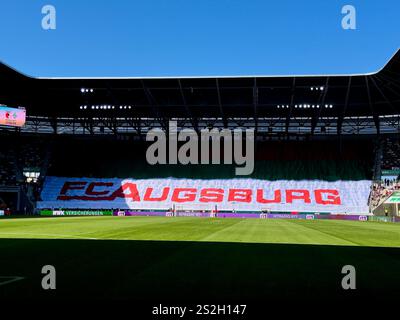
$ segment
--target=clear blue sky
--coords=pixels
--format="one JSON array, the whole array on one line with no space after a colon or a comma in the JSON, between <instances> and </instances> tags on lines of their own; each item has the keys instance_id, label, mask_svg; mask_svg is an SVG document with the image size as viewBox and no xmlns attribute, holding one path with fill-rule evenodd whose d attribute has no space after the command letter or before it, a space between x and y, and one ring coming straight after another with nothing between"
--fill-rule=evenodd
<instances>
[{"instance_id":1,"label":"clear blue sky","mask_svg":"<svg viewBox=\"0 0 400 320\"><path fill-rule=\"evenodd\" d=\"M347 1L329 0L114 0L107 1L82 0L0 0L0 60L27 74L37 76L183 76L218 75L274 75L372 72L381 67L400 45L400 0L351 0ZM341 8L347 4L355 5L357 12L357 30L342 30L341 25ZM42 15L41 8L47 4L54 5L57 11L57 30L46 31L41 28Z\"/></svg>"}]
</instances>

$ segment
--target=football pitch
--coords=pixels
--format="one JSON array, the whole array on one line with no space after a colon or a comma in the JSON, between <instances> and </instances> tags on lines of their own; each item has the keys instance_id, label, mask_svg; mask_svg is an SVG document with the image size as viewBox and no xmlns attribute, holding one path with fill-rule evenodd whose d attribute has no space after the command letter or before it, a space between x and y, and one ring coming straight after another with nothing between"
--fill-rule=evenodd
<instances>
[{"instance_id":1,"label":"football pitch","mask_svg":"<svg viewBox=\"0 0 400 320\"><path fill-rule=\"evenodd\" d=\"M400 247L400 224L372 222L357 222L334 220L316 220L240 219L222 219L174 217L54 217L52 218L10 219L0 220L0 238L56 239L112 240L144 240L177 241L237 242L242 243L277 243L300 244L363 246L390 247Z\"/></svg>"},{"instance_id":2,"label":"football pitch","mask_svg":"<svg viewBox=\"0 0 400 320\"><path fill-rule=\"evenodd\" d=\"M177 301L226 300L300 299L346 299L350 297L367 298L373 296L384 299L397 296L400 279L400 224L323 220L215 219L205 218L141 217L55 217L40 218L0 219L0 297L13 298L60 299L121 299ZM41 287L41 268L45 265L53 265L57 272L57 290L44 291ZM357 272L357 289L352 291L342 290L341 279L345 276L340 272L345 265L353 265Z\"/></svg>"}]
</instances>

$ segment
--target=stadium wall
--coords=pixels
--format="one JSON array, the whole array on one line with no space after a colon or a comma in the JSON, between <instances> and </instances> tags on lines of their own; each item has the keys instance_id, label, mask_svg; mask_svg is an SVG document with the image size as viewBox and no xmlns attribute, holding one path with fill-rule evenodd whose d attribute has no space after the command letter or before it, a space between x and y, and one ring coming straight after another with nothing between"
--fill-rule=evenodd
<instances>
[{"instance_id":1,"label":"stadium wall","mask_svg":"<svg viewBox=\"0 0 400 320\"><path fill-rule=\"evenodd\" d=\"M173 213L169 211L145 211L133 211L115 210L113 211L105 210L51 210L45 209L40 211L40 215L45 216L108 216L112 215L117 217L131 217L135 216L150 217L187 217L210 218L216 218L263 219L282 219L305 220L336 220L359 221L367 221L387 223L393 223L400 222L400 217L379 217L368 215L353 215L331 214L317 214L313 213L303 214L265 213L227 213L199 212L183 212Z\"/></svg>"}]
</instances>

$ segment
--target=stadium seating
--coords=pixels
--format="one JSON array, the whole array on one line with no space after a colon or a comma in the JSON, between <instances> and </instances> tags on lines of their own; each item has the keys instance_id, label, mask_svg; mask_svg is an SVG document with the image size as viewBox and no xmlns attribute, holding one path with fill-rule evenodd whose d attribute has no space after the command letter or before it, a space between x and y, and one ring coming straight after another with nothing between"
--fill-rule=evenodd
<instances>
[{"instance_id":1,"label":"stadium seating","mask_svg":"<svg viewBox=\"0 0 400 320\"><path fill-rule=\"evenodd\" d=\"M42 179L46 176L57 177L94 178L165 179L170 178L211 180L212 179L236 179L235 170L236 165L162 165L152 166L147 163L145 156L148 143L144 141L120 140L113 136L102 137L84 136L54 136L46 135L26 136L21 135L12 140L14 144L3 161L14 168L15 175L10 174L13 170L7 170L6 179L14 179L12 183L26 186L23 171L30 168L40 171L42 174L38 184L31 184L23 190L28 199L39 200L39 196L42 185ZM245 176L240 179L251 179L254 184L256 179L271 182L283 180L287 182L280 185L282 196L286 195L286 188L290 189L291 181L329 181L341 183L346 181L355 182L372 180L373 150L368 140L353 140L349 139L342 141L334 139L293 141L285 140L257 141L255 153L255 168L251 176ZM364 207L358 199L354 205L349 202L346 210L354 210L361 207L364 212ZM365 198L365 184L360 198ZM60 203L54 202L50 207L58 207ZM351 185L346 185L343 190L351 190ZM256 187L253 193L253 200L256 193ZM4 141L7 137L0 137ZM231 188L228 182L226 187Z\"/></svg>"},{"instance_id":2,"label":"stadium seating","mask_svg":"<svg viewBox=\"0 0 400 320\"><path fill-rule=\"evenodd\" d=\"M0 186L3 186L16 185L17 181L16 179L15 164L15 158L11 151L10 153L1 153L0 156Z\"/></svg>"},{"instance_id":3,"label":"stadium seating","mask_svg":"<svg viewBox=\"0 0 400 320\"><path fill-rule=\"evenodd\" d=\"M398 138L392 137L387 137L384 139L382 139L381 144L382 151L379 159L378 160L378 166L381 173L385 171L387 172L387 174L374 181L370 197L370 206L372 211L377 208L395 191L400 190L400 185L399 178L397 173L400 168L400 142Z\"/></svg>"},{"instance_id":4,"label":"stadium seating","mask_svg":"<svg viewBox=\"0 0 400 320\"><path fill-rule=\"evenodd\" d=\"M382 169L388 169L386 170L396 169L400 168L400 142L398 139L394 138L386 138L384 142L384 148L382 158Z\"/></svg>"},{"instance_id":5,"label":"stadium seating","mask_svg":"<svg viewBox=\"0 0 400 320\"><path fill-rule=\"evenodd\" d=\"M164 177L218 179L236 178L234 169L236 165L162 165L152 166L146 163L145 154L147 145L143 142L85 139L73 139L69 138L55 144L51 159L51 166L48 174L54 176L121 178L125 177L140 178L160 178ZM353 142L343 143L340 147L337 142L289 141L268 141L257 143L255 168L251 178L270 180L310 180L317 179L330 181L341 180L356 180L371 179L372 157L372 150L367 143Z\"/></svg>"}]
</instances>

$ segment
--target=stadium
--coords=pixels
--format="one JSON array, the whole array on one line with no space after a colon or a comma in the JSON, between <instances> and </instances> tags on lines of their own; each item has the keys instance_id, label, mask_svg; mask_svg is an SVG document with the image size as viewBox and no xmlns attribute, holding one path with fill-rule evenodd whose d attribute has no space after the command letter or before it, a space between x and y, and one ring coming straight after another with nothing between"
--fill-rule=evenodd
<instances>
[{"instance_id":1,"label":"stadium","mask_svg":"<svg viewBox=\"0 0 400 320\"><path fill-rule=\"evenodd\" d=\"M0 191L0 242L1 254L0 295L5 298L68 299L126 299L162 301L249 301L281 299L345 300L372 296L387 301L395 297L399 286L400 204L400 50L380 70L371 74L292 76L121 78L36 78L25 75L4 64L0 66L1 116ZM173 120L178 131L254 129L254 169L249 176L236 176L234 163L149 164L145 156L150 144L148 133L155 129L165 133L170 129ZM39 288L43 261L57 267L57 294ZM354 265L358 273L358 291L344 291L340 285L344 265ZM216 150L224 160L227 155L224 148ZM186 140L180 140L178 146L183 146Z\"/></svg>"}]
</instances>

